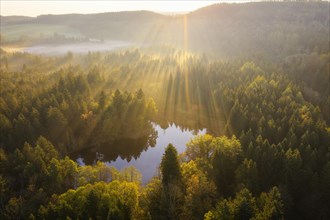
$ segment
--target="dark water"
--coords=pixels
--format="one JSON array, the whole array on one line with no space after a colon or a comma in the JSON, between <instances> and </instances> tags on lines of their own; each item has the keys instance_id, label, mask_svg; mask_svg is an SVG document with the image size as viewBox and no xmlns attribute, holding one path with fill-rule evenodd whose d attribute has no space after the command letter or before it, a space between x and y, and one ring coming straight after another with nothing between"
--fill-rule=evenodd
<instances>
[{"instance_id":1,"label":"dark water","mask_svg":"<svg viewBox=\"0 0 330 220\"><path fill-rule=\"evenodd\" d=\"M196 132L182 129L174 124L163 130L158 124L153 124L155 132L147 137L136 139L125 139L119 140L112 144L113 146L104 147L96 149L80 151L77 157L77 162L81 165L95 163L96 160L100 160L105 162L111 166L121 169L124 167L132 165L136 167L142 174L143 178L143 183L145 183L155 175L157 174L159 165L166 146L170 143L174 145L179 153L184 152L187 142L196 135L206 133L206 129L200 130Z\"/></svg>"}]
</instances>

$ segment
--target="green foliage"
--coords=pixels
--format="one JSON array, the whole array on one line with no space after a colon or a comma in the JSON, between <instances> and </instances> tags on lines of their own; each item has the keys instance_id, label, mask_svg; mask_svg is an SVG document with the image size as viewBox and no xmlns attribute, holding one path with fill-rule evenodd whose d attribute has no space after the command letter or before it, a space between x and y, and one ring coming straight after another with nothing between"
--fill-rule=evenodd
<instances>
[{"instance_id":1,"label":"green foliage","mask_svg":"<svg viewBox=\"0 0 330 220\"><path fill-rule=\"evenodd\" d=\"M19 53L11 54L1 50L0 81L0 219L78 219L131 219L212 219L329 219L330 187L329 144L330 140L329 117L329 79L328 10L327 3L283 3L268 3L231 4L210 6L186 15L189 27L186 34L189 40L184 51L166 47L77 55L70 52L61 57L48 57ZM145 187L139 187L141 176L133 166L119 171L100 162L93 165L79 166L67 156L82 149L97 149L106 148L115 159L118 155L126 159L137 158L144 149L155 144L153 121L164 127L173 122L187 129L196 130L206 128L208 134L195 137L188 143L180 164L176 150L172 145L167 147L160 166L161 177L152 179ZM125 32L125 39L146 39L142 32L162 25L157 36L151 35L154 42L173 42L169 39L182 39L182 17L167 17L141 12L141 17L135 21L134 26L142 20L141 34L128 26L127 16L131 13L103 14L103 18L110 16L124 18L123 32L105 31L103 25L112 25L108 21L100 24L98 15L84 15L75 20L76 15L68 16L74 20L71 26L91 35L118 36ZM42 16L31 24L25 20L27 27L38 27L38 22L56 22L62 17ZM6 34L10 25L16 22L3 17L5 45L11 40ZM62 39L61 34L53 34L53 42L71 42L75 39ZM127 149L119 147L122 139L139 140L129 142ZM189 52L189 48L195 51L214 52L214 56L209 53L200 56ZM87 27L84 20L88 18L94 24ZM191 34L197 33L203 33L200 37ZM171 20L171 25L166 25L167 19ZM143 20L143 16L155 18ZM129 156L123 152L129 148ZM204 34L207 26L209 36ZM221 62L217 57L226 57Z\"/></svg>"},{"instance_id":2,"label":"green foliage","mask_svg":"<svg viewBox=\"0 0 330 220\"><path fill-rule=\"evenodd\" d=\"M202 219L204 215L207 211L211 209L216 200L217 196L216 189L214 182L208 178L207 174L197 165L195 161L189 161L191 162L181 164L181 168L183 177L183 181L185 185L185 190L183 210L181 217L184 219Z\"/></svg>"},{"instance_id":3,"label":"green foliage","mask_svg":"<svg viewBox=\"0 0 330 220\"><path fill-rule=\"evenodd\" d=\"M154 218L155 219L159 218L160 219L166 210L162 207L163 204L161 198L163 194L162 193L163 188L162 187L162 183L160 179L155 177L151 179L142 192L142 194L140 198L141 206L146 208L142 214L142 216L146 219Z\"/></svg>"},{"instance_id":4,"label":"green foliage","mask_svg":"<svg viewBox=\"0 0 330 220\"><path fill-rule=\"evenodd\" d=\"M99 182L93 185L89 184L80 187L75 190L70 190L58 196L53 196L48 205L40 209L39 213L41 218L52 219L64 219L69 217L71 219L90 219L132 219L138 208L138 188L136 184L132 183L114 181L110 183Z\"/></svg>"},{"instance_id":5,"label":"green foliage","mask_svg":"<svg viewBox=\"0 0 330 220\"><path fill-rule=\"evenodd\" d=\"M149 120L154 117L157 110L152 98L147 101L141 89L134 94L126 93L128 92L123 93L118 90L113 94L112 101L108 107L104 111L101 117L101 120L97 123L95 128L93 132L95 137L90 141L95 144L102 144L111 142L117 139L124 138L137 138L142 137L149 134L153 129L151 124Z\"/></svg>"},{"instance_id":6,"label":"green foliage","mask_svg":"<svg viewBox=\"0 0 330 220\"><path fill-rule=\"evenodd\" d=\"M256 215L255 219L285 219L283 218L284 210L284 206L281 197L281 195L277 187L273 187L268 193L262 192L258 200L259 211Z\"/></svg>"},{"instance_id":7,"label":"green foliage","mask_svg":"<svg viewBox=\"0 0 330 220\"><path fill-rule=\"evenodd\" d=\"M219 194L227 197L233 194L235 190L235 184L236 182L234 173L238 166L240 162L241 158L240 159L242 152L240 143L234 135L231 139L225 137L220 137L214 138L212 144L216 150L212 156L213 175L217 188Z\"/></svg>"},{"instance_id":8,"label":"green foliage","mask_svg":"<svg viewBox=\"0 0 330 220\"><path fill-rule=\"evenodd\" d=\"M230 220L233 219L283 219L283 203L278 189L275 187L268 193L263 193L257 198L253 197L251 193L246 188L239 191L233 199L228 200L224 199L217 204L215 209L205 214L204 218L205 220L226 219Z\"/></svg>"},{"instance_id":9,"label":"green foliage","mask_svg":"<svg viewBox=\"0 0 330 220\"><path fill-rule=\"evenodd\" d=\"M161 161L160 168L162 176L162 182L165 187L172 183L176 184L181 182L182 178L182 176L179 163L177 150L176 149L172 144L169 144L166 148Z\"/></svg>"},{"instance_id":10,"label":"green foliage","mask_svg":"<svg viewBox=\"0 0 330 220\"><path fill-rule=\"evenodd\" d=\"M259 177L258 170L256 164L253 160L248 159L244 159L244 160L240 165L235 172L236 176L236 180L240 188L246 188L254 194L254 195L258 193L259 191Z\"/></svg>"},{"instance_id":11,"label":"green foliage","mask_svg":"<svg viewBox=\"0 0 330 220\"><path fill-rule=\"evenodd\" d=\"M38 217L55 219L75 216L84 216L91 213L95 216L100 215L107 216L111 212L110 216L115 219L118 217L125 219L129 218L137 213L138 187L141 182L141 174L133 167L128 167L119 171L100 162L93 166L78 166L76 162L67 157L60 159L58 153L52 144L48 140L43 137L39 137L34 147L26 143L22 150L16 149L12 154L7 154L1 149L0 153L1 171L0 181L1 217L5 219L12 219L15 215L24 218L32 214ZM77 191L84 189L85 186L97 185L97 183L101 183L95 192L88 188L85 198L79 196L72 199L79 199L73 203L68 196L72 194L77 187L80 186ZM120 196L117 206L112 208L106 204L114 202L107 197L101 198L99 194L103 194L101 188L106 186L110 182L114 182L109 189L109 193L116 193L113 195L117 200ZM78 204L81 200L86 202L85 207L77 206L72 204ZM50 202L49 207L45 207L48 200L52 201ZM65 193L58 197L57 194ZM100 207L100 211L94 210ZM118 209L123 211L120 214Z\"/></svg>"},{"instance_id":12,"label":"green foliage","mask_svg":"<svg viewBox=\"0 0 330 220\"><path fill-rule=\"evenodd\" d=\"M209 160L211 156L215 149L213 148L211 144L213 140L213 137L210 135L206 134L204 135L198 136L193 138L188 144L187 142L187 147L185 153L187 160L195 160L198 158L200 158L207 161L208 160Z\"/></svg>"}]
</instances>

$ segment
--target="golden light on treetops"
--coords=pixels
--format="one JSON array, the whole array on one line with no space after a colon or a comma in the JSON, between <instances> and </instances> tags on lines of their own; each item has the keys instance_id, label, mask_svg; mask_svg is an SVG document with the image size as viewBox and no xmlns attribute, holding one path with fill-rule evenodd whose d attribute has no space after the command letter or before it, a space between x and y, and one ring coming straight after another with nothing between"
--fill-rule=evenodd
<instances>
[{"instance_id":1,"label":"golden light on treetops","mask_svg":"<svg viewBox=\"0 0 330 220\"><path fill-rule=\"evenodd\" d=\"M199 3L210 4L210 1L19 1L1 1L0 57L0 219L206 219L330 219L329 205L330 197L330 135L329 62L330 58L329 37L329 2L315 1L248 2L243 4L222 3L194 9Z\"/></svg>"}]
</instances>

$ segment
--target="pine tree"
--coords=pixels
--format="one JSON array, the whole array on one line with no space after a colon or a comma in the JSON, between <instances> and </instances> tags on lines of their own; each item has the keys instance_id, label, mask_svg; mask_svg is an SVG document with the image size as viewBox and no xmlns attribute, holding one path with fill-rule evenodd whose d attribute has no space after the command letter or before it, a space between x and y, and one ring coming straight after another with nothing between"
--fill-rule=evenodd
<instances>
[{"instance_id":1,"label":"pine tree","mask_svg":"<svg viewBox=\"0 0 330 220\"><path fill-rule=\"evenodd\" d=\"M180 182L182 177L181 178L180 164L179 166L178 154L176 148L171 144L169 144L165 150L165 152L162 158L161 164L162 182L164 186L168 186L171 183Z\"/></svg>"}]
</instances>

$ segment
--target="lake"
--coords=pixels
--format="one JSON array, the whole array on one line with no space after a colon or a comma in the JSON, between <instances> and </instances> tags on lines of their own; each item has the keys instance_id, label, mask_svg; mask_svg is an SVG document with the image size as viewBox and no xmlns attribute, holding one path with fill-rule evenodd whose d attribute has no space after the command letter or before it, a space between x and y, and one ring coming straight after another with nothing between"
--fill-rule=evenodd
<instances>
[{"instance_id":1,"label":"lake","mask_svg":"<svg viewBox=\"0 0 330 220\"><path fill-rule=\"evenodd\" d=\"M155 145L154 147L149 146L140 152L139 156L131 157L127 158L127 156L117 156L116 159L110 161L106 159L108 155L105 154L110 154L113 152L103 152L83 151L78 155L77 164L84 165L86 159L90 164L91 160L95 162L97 158L104 158L100 159L108 164L108 165L113 166L120 170L125 167L133 165L141 172L142 176L142 180L144 184L154 176L158 173L158 168L163 154L167 145L170 143L174 145L179 153L185 152L186 144L188 141L196 135L206 134L206 129L202 129L194 132L186 129L185 130L174 124L169 125L166 129L161 128L158 124L153 124L155 130L158 134ZM127 142L126 141L127 145L132 144L138 144L138 142ZM120 145L125 145L125 142L121 142ZM132 147L130 146L117 146L120 147Z\"/></svg>"}]
</instances>

